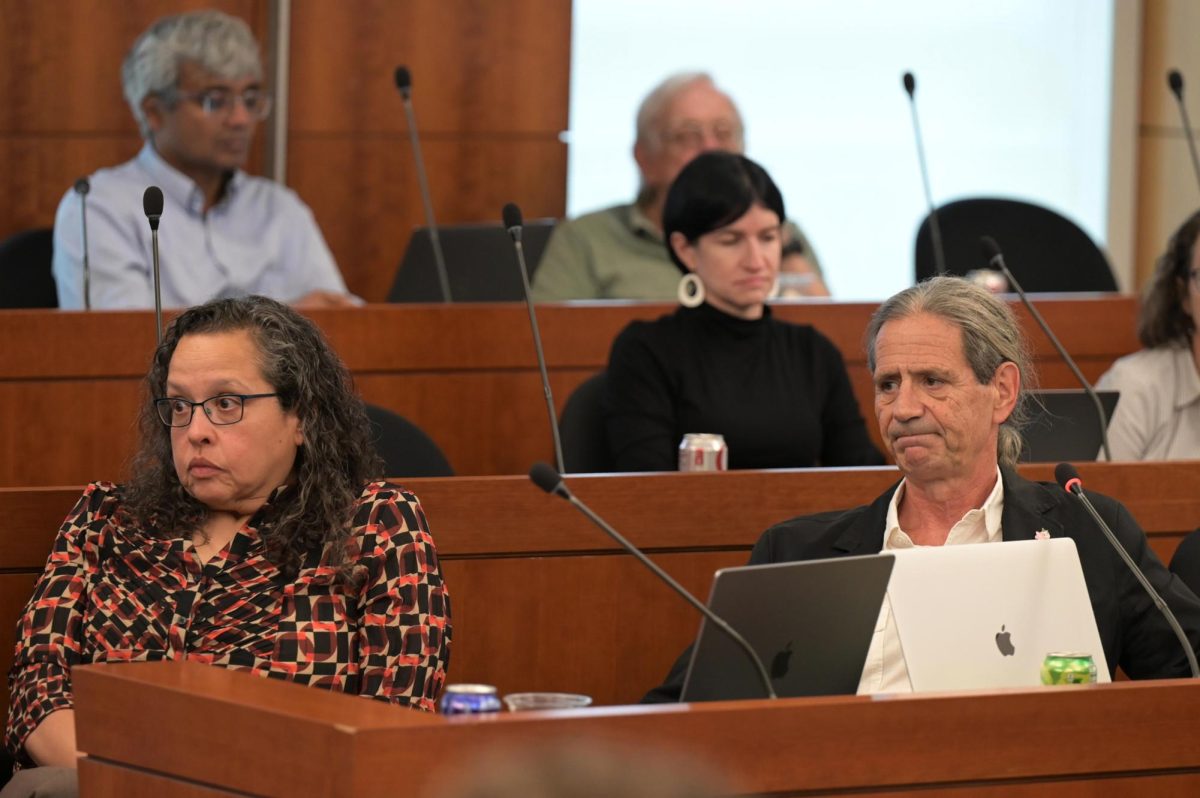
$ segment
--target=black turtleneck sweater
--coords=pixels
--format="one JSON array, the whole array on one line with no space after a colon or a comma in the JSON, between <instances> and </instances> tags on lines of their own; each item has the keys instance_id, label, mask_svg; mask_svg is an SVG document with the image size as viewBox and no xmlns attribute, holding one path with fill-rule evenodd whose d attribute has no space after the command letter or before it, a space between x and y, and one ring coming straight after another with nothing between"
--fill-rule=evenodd
<instances>
[{"instance_id":1,"label":"black turtleneck sweater","mask_svg":"<svg viewBox=\"0 0 1200 798\"><path fill-rule=\"evenodd\" d=\"M682 308L653 322L634 321L621 332L611 348L603 403L610 452L617 471L660 471L677 469L679 444L686 433L720 433L729 448L729 467L740 469L867 465L883 464L884 460L869 438L840 354L832 342L810 326L775 321L767 307L761 320L742 320L705 305L694 309Z\"/></svg>"}]
</instances>

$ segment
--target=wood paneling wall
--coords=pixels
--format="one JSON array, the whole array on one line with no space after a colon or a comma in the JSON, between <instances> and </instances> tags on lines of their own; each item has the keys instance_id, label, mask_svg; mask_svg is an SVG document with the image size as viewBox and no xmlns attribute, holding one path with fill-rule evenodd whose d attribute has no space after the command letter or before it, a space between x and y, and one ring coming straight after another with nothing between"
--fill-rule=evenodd
<instances>
[{"instance_id":1,"label":"wood paneling wall","mask_svg":"<svg viewBox=\"0 0 1200 798\"><path fill-rule=\"evenodd\" d=\"M413 227L424 224L403 107L392 79L395 66L405 63L413 74L414 102L438 224L497 220L506 201L520 204L527 218L563 215L565 207L566 147L558 138L567 127L571 4L565 0L377 0L351 3L294 0L291 13L287 181L312 208L351 290L372 301L384 300ZM121 92L119 67L134 39L158 16L212 6L246 20L269 53L270 0L131 0L127 2L0 0L0 202L0 239L25 228L52 225L58 202L77 177L131 158L142 144ZM248 170L262 172L264 135L261 129Z\"/></svg>"},{"instance_id":2,"label":"wood paneling wall","mask_svg":"<svg viewBox=\"0 0 1200 798\"><path fill-rule=\"evenodd\" d=\"M518 202L527 218L564 215L567 149L558 136L567 129L571 6L566 0L425 0L334 3L321 0L295 0L292 9L288 182L312 207L351 290L372 301L384 300L413 227L425 224L404 110L393 80L394 67L404 64L412 71L413 103L438 224L498 220L504 203Z\"/></svg>"},{"instance_id":3,"label":"wood paneling wall","mask_svg":"<svg viewBox=\"0 0 1200 798\"><path fill-rule=\"evenodd\" d=\"M459 475L524 474L535 460L551 460L553 451L525 306L512 303L489 305L387 305L310 312L348 366L364 399L402 414L424 429L441 447ZM153 347L153 315L149 312L10 311L0 315L0 386L0 418L15 421L0 425L0 485L78 484L96 478L122 480L124 458L131 452L142 379ZM578 383L605 367L612 338L633 319L651 319L671 310L670 306L641 303L596 303L588 305L542 305L539 314L549 374L559 412ZM1040 310L1089 378L1094 380L1118 357L1136 349L1133 328L1134 302L1130 297L1065 295L1038 299ZM873 386L862 349L863 332L876 305L863 303L787 303L774 306L778 319L812 325L829 337L844 355L852 385L871 434L879 441L873 413ZM1016 309L1033 348L1043 387L1075 387L1075 380L1031 319Z\"/></svg>"}]
</instances>

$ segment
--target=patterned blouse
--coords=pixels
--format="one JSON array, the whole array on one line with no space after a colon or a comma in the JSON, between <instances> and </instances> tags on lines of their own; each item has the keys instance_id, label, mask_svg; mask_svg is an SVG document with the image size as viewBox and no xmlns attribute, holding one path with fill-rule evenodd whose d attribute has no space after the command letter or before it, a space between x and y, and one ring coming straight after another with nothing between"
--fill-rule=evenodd
<instances>
[{"instance_id":1,"label":"patterned blouse","mask_svg":"<svg viewBox=\"0 0 1200 798\"><path fill-rule=\"evenodd\" d=\"M355 589L335 581L336 570L314 553L293 582L284 583L278 569L264 557L265 547L256 530L267 521L269 507L288 487L280 487L222 550L202 565L189 538L159 538L138 527L122 509L122 487L107 483L91 483L60 529L47 564L17 626L6 743L19 762L30 763L23 749L26 738L51 711L73 707L70 668L76 664L185 659L431 710L445 679L451 633L449 600L433 542L417 497L393 485L377 481L366 486L354 510L349 559L360 583Z\"/></svg>"}]
</instances>

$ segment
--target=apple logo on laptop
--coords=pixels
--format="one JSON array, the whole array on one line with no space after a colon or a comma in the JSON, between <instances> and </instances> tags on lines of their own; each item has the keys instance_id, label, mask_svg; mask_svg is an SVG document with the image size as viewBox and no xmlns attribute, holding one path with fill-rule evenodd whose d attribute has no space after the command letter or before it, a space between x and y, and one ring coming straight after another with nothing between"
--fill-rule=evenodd
<instances>
[{"instance_id":1,"label":"apple logo on laptop","mask_svg":"<svg viewBox=\"0 0 1200 798\"><path fill-rule=\"evenodd\" d=\"M1011 641L1011 633L1005 630L1005 625L1002 625L1001 630L995 636L996 645L1003 656L1011 656L1015 654L1015 648Z\"/></svg>"},{"instance_id":2,"label":"apple logo on laptop","mask_svg":"<svg viewBox=\"0 0 1200 798\"><path fill-rule=\"evenodd\" d=\"M770 675L772 679L781 679L787 674L790 664L790 659L792 655L792 641L789 641L786 646L773 657L771 665L771 671Z\"/></svg>"}]
</instances>

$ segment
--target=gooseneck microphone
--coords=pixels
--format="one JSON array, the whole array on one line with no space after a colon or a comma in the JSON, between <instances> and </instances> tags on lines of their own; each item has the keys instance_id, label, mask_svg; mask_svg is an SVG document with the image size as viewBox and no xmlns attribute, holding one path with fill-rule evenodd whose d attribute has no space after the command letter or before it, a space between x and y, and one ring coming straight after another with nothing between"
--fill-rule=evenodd
<instances>
[{"instance_id":1,"label":"gooseneck microphone","mask_svg":"<svg viewBox=\"0 0 1200 798\"><path fill-rule=\"evenodd\" d=\"M1198 186L1200 186L1200 158L1198 158L1193 136L1192 130L1183 97L1183 75L1177 70L1171 69L1167 76L1169 88L1176 99L1176 103L1183 123L1185 135L1187 141L1191 159Z\"/></svg>"},{"instance_id":2,"label":"gooseneck microphone","mask_svg":"<svg viewBox=\"0 0 1200 798\"><path fill-rule=\"evenodd\" d=\"M413 153L419 188L434 256L443 302L452 302L450 285L438 228L434 216L433 206L425 169L411 96L412 79L409 69L402 65L395 68L394 79L401 96L406 115L411 146Z\"/></svg>"},{"instance_id":3,"label":"gooseneck microphone","mask_svg":"<svg viewBox=\"0 0 1200 798\"><path fill-rule=\"evenodd\" d=\"M89 250L87 227L87 204L86 197L90 190L90 183L87 177L81 177L74 183L74 189L80 199L81 215L81 229L83 277L82 291L85 310L90 310L90 273Z\"/></svg>"},{"instance_id":4,"label":"gooseneck microphone","mask_svg":"<svg viewBox=\"0 0 1200 798\"><path fill-rule=\"evenodd\" d=\"M521 277L535 348L549 419L557 466L560 473L565 471L564 462L557 418L544 356L544 352L532 296L522 241L523 220L520 208L514 203L507 203L502 210L502 220L512 241Z\"/></svg>"},{"instance_id":5,"label":"gooseneck microphone","mask_svg":"<svg viewBox=\"0 0 1200 798\"><path fill-rule=\"evenodd\" d=\"M741 635L707 606L690 593L638 548L619 533L585 504L574 496L565 484L560 474L547 464L539 462L534 464L529 473L530 479L545 492L565 499L670 587L674 591L694 607L711 623L730 638L744 651L759 675L766 696L773 699L777 697L763 663L755 651Z\"/></svg>"},{"instance_id":6,"label":"gooseneck microphone","mask_svg":"<svg viewBox=\"0 0 1200 798\"><path fill-rule=\"evenodd\" d=\"M984 236L979 240L990 267L1000 270L1019 296L1023 304L1057 351L1085 392L1094 404L1099 422L1102 446L1106 460L1112 461L1107 435L1108 419L1098 395L1091 384L1082 373L1073 359L1059 341L1040 313L1032 303L1015 277L1007 267L1001 250L996 241L989 236Z\"/></svg>"},{"instance_id":7,"label":"gooseneck microphone","mask_svg":"<svg viewBox=\"0 0 1200 798\"><path fill-rule=\"evenodd\" d=\"M1200 671L1194 651L1171 609L1152 586L1141 570L1124 547L1120 543L1111 529L1098 513L1084 492L1081 480L1075 467L1069 463L1059 463L1055 469L1055 479L1064 490L1078 498L1102 531L1109 542L1138 581L1166 620L1183 647L1193 678L1200 678Z\"/></svg>"},{"instance_id":8,"label":"gooseneck microphone","mask_svg":"<svg viewBox=\"0 0 1200 798\"><path fill-rule=\"evenodd\" d=\"M159 222L164 208L164 198L161 189L156 186L150 186L145 189L143 197L143 206L144 212L149 222L152 236L152 255L153 279L155 298L157 344L161 344L163 331L162 320L160 265L158 237Z\"/></svg>"},{"instance_id":9,"label":"gooseneck microphone","mask_svg":"<svg viewBox=\"0 0 1200 798\"><path fill-rule=\"evenodd\" d=\"M909 98L912 122L919 163L929 215L931 239L934 254L935 270L938 275L944 275L947 271L945 255L937 212L932 196L915 98L915 77L910 71L903 74L903 85Z\"/></svg>"}]
</instances>

